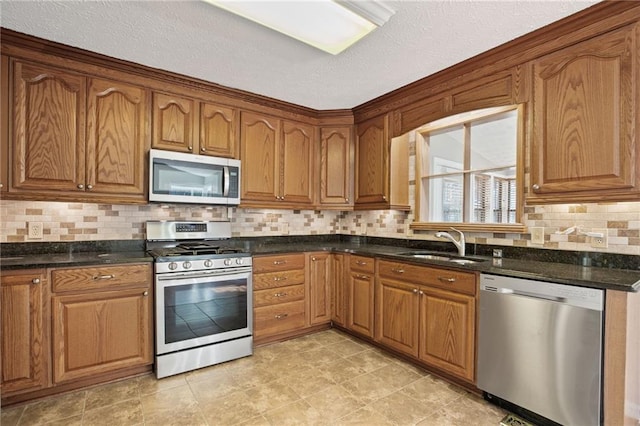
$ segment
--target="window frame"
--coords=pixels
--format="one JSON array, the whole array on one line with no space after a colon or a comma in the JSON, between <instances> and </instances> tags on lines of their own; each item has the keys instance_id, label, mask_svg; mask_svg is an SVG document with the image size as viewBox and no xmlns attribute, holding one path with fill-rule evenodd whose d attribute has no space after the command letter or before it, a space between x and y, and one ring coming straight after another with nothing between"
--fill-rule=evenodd
<instances>
[{"instance_id":1,"label":"window frame","mask_svg":"<svg viewBox=\"0 0 640 426\"><path fill-rule=\"evenodd\" d=\"M524 213L524 196L525 172L524 167L525 125L526 121L524 104L511 105L484 109L456 115L449 118L438 120L415 129L416 156L415 163L415 208L414 221L408 226L413 230L436 230L447 229L451 227L465 231L490 232L521 233L526 231L526 227L523 223ZM420 221L422 204L427 204L427 193L422 184L422 178L426 177L423 172L426 167L425 163L429 158L424 158L426 147L426 140L430 132L460 125L465 126L465 150L464 155L467 159L470 154L468 141L469 135L467 130L470 123L477 120L486 118L514 110L518 111L516 143L516 223L511 224L499 223L453 222L426 222ZM463 198L470 201L471 185L465 185ZM461 171L470 175L469 170Z\"/></svg>"}]
</instances>

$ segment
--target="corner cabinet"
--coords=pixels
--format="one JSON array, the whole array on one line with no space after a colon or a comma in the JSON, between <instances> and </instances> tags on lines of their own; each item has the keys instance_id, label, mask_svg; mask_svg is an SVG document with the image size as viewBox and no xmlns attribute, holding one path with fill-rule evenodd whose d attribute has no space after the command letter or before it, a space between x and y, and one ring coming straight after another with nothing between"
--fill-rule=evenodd
<instances>
[{"instance_id":1,"label":"corner cabinet","mask_svg":"<svg viewBox=\"0 0 640 426\"><path fill-rule=\"evenodd\" d=\"M146 152L149 146L147 89L120 81L100 79L72 71L13 59L9 64L10 83L13 95L10 117L13 131L10 150L11 178L8 192L12 198L137 203L146 202Z\"/></svg>"},{"instance_id":2,"label":"corner cabinet","mask_svg":"<svg viewBox=\"0 0 640 426\"><path fill-rule=\"evenodd\" d=\"M409 198L408 167L409 155L407 138L396 138L392 141L389 136L389 114L358 123L356 132L355 201L354 209L358 210L371 209L386 209L409 210Z\"/></svg>"},{"instance_id":3,"label":"corner cabinet","mask_svg":"<svg viewBox=\"0 0 640 426\"><path fill-rule=\"evenodd\" d=\"M308 278L309 288L309 325L329 323L331 319L331 287L330 283L332 258L330 252L314 252L307 253L309 280Z\"/></svg>"},{"instance_id":4,"label":"corner cabinet","mask_svg":"<svg viewBox=\"0 0 640 426\"><path fill-rule=\"evenodd\" d=\"M374 334L374 316L375 312L374 299L375 267L375 259L373 258L354 255L350 255L349 262L349 273L347 289L347 301L348 301L346 318L347 322L346 328L363 336L373 338Z\"/></svg>"},{"instance_id":5,"label":"corner cabinet","mask_svg":"<svg viewBox=\"0 0 640 426\"><path fill-rule=\"evenodd\" d=\"M48 386L49 359L48 338L47 330L49 322L45 320L49 312L47 308L45 293L47 286L45 270L37 269L33 270L7 271L0 273L0 287L1 291L0 306L1 310L0 337L2 356L0 364L2 381L1 380L2 398L20 393L42 389Z\"/></svg>"},{"instance_id":6,"label":"corner cabinet","mask_svg":"<svg viewBox=\"0 0 640 426\"><path fill-rule=\"evenodd\" d=\"M264 115L247 112L241 112L241 136L242 186L241 198L242 206L251 207L296 208L313 207L312 179L313 175L313 148L315 141L314 126L280 119Z\"/></svg>"},{"instance_id":7,"label":"corner cabinet","mask_svg":"<svg viewBox=\"0 0 640 426\"><path fill-rule=\"evenodd\" d=\"M637 200L640 195L640 172L637 160L640 156L640 142L638 138L640 94L639 74L640 46L640 25L634 24L598 36L544 56L533 62L534 97L533 102L533 133L531 157L531 179L526 203L608 201Z\"/></svg>"},{"instance_id":8,"label":"corner cabinet","mask_svg":"<svg viewBox=\"0 0 640 426\"><path fill-rule=\"evenodd\" d=\"M141 264L55 269L51 273L52 286L53 380L56 385L74 380L112 372L126 368L150 365L153 361L152 290L152 263Z\"/></svg>"},{"instance_id":9,"label":"corner cabinet","mask_svg":"<svg viewBox=\"0 0 640 426\"><path fill-rule=\"evenodd\" d=\"M161 92L153 92L153 101L152 148L198 154L233 158L237 158L238 114L236 109L184 96Z\"/></svg>"},{"instance_id":10,"label":"corner cabinet","mask_svg":"<svg viewBox=\"0 0 640 426\"><path fill-rule=\"evenodd\" d=\"M351 209L353 205L353 176L354 150L352 134L352 127L345 126L343 127L321 127L320 132L320 173L319 202L322 208L344 208Z\"/></svg>"}]
</instances>

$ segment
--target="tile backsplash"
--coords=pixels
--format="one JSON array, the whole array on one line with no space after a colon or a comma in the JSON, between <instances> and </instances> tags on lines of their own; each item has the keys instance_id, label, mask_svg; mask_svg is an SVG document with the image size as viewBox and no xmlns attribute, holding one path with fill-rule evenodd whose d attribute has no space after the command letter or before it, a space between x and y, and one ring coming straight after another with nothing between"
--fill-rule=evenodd
<instances>
[{"instance_id":1,"label":"tile backsplash","mask_svg":"<svg viewBox=\"0 0 640 426\"><path fill-rule=\"evenodd\" d=\"M414 232L408 228L413 218L412 212L388 211L357 211L353 212L298 210L276 210L151 204L147 205L108 205L102 204L0 200L0 242L5 243L47 241L46 242L144 239L146 220L231 220L233 236L243 237L262 236L339 234L413 239L434 240L433 232ZM524 223L529 227L544 227L545 245L532 244L530 234L480 233L467 233L468 243L640 255L640 202L595 204L526 206ZM587 232L596 229L608 229L608 248L592 248L588 237L576 231ZM29 221L42 222L44 233L42 240L29 239L27 230ZM575 226L577 230L570 234L557 233Z\"/></svg>"}]
</instances>

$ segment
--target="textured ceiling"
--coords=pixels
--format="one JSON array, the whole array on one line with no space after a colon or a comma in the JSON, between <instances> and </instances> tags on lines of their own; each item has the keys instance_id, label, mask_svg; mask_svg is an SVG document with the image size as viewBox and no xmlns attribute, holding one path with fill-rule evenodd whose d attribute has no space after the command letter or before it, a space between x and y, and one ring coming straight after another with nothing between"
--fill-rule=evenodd
<instances>
[{"instance_id":1,"label":"textured ceiling","mask_svg":"<svg viewBox=\"0 0 640 426\"><path fill-rule=\"evenodd\" d=\"M484 0L468 1L458 0L386 1L396 12L389 22L338 56L328 54L199 1L1 1L0 5L0 20L3 27L118 58L171 71L319 110L351 108L588 7L597 2L592 0L548 0L544 1L512 0L496 1Z\"/></svg>"}]
</instances>

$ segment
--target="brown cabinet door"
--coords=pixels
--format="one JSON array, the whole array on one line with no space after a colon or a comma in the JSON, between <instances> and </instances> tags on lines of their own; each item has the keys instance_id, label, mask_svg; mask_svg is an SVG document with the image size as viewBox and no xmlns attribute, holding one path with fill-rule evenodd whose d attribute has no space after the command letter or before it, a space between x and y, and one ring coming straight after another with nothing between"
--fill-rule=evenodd
<instances>
[{"instance_id":1,"label":"brown cabinet door","mask_svg":"<svg viewBox=\"0 0 640 426\"><path fill-rule=\"evenodd\" d=\"M53 315L53 336L54 382L58 383L129 367L145 365L152 363L152 339L151 328L152 297L148 287L135 289L60 296L52 297Z\"/></svg>"},{"instance_id":2,"label":"brown cabinet door","mask_svg":"<svg viewBox=\"0 0 640 426\"><path fill-rule=\"evenodd\" d=\"M85 119L86 81L85 77L54 68L35 65L15 60L12 64L13 100L13 128L12 187L21 190L72 191L83 190L85 182Z\"/></svg>"},{"instance_id":3,"label":"brown cabinet door","mask_svg":"<svg viewBox=\"0 0 640 426\"><path fill-rule=\"evenodd\" d=\"M353 145L351 135L351 128L346 127L321 128L320 191L320 203L324 205L333 205L348 206L353 204L351 193L351 189L353 177Z\"/></svg>"},{"instance_id":4,"label":"brown cabinet door","mask_svg":"<svg viewBox=\"0 0 640 426\"><path fill-rule=\"evenodd\" d=\"M3 396L12 393L36 390L47 386L47 361L49 357L48 347L45 343L45 330L43 310L43 300L45 281L45 270L26 270L24 271L7 271L0 274L1 290L1 320L0 326L1 334L0 338L2 345L1 369L2 381L1 385Z\"/></svg>"},{"instance_id":5,"label":"brown cabinet door","mask_svg":"<svg viewBox=\"0 0 640 426\"><path fill-rule=\"evenodd\" d=\"M367 273L351 270L349 279L348 310L348 323L347 328L362 335L373 338L374 334L374 275Z\"/></svg>"},{"instance_id":6,"label":"brown cabinet door","mask_svg":"<svg viewBox=\"0 0 640 426\"><path fill-rule=\"evenodd\" d=\"M376 301L377 307L376 316L377 322L375 339L389 347L413 356L418 356L419 322L419 305L418 286L380 277L378 280Z\"/></svg>"},{"instance_id":7,"label":"brown cabinet door","mask_svg":"<svg viewBox=\"0 0 640 426\"><path fill-rule=\"evenodd\" d=\"M331 287L330 283L331 275L331 255L325 251L321 253L312 253L308 254L309 264L309 323L312 325L324 323L328 323L331 319Z\"/></svg>"},{"instance_id":8,"label":"brown cabinet door","mask_svg":"<svg viewBox=\"0 0 640 426\"><path fill-rule=\"evenodd\" d=\"M389 152L390 142L388 134L388 115L369 120L358 125L357 129L356 150L356 204L374 204L383 205L388 202L389 192Z\"/></svg>"},{"instance_id":9,"label":"brown cabinet door","mask_svg":"<svg viewBox=\"0 0 640 426\"><path fill-rule=\"evenodd\" d=\"M282 148L280 157L282 170L281 175L282 182L281 183L280 200L289 203L304 205L311 205L313 201L312 183L313 175L313 152L312 148L315 141L314 134L314 130L312 126L284 121L282 128Z\"/></svg>"},{"instance_id":10,"label":"brown cabinet door","mask_svg":"<svg viewBox=\"0 0 640 426\"><path fill-rule=\"evenodd\" d=\"M475 377L474 365L475 361L475 297L445 291L422 287L420 297L420 331L419 358L426 363L469 381L473 381Z\"/></svg>"},{"instance_id":11,"label":"brown cabinet door","mask_svg":"<svg viewBox=\"0 0 640 426\"><path fill-rule=\"evenodd\" d=\"M272 203L279 201L279 186L280 182L279 175L279 149L280 121L274 118L251 113L243 112L241 116L241 147L242 173L241 184L242 188L241 199L243 203L249 201L264 201Z\"/></svg>"},{"instance_id":12,"label":"brown cabinet door","mask_svg":"<svg viewBox=\"0 0 640 426\"><path fill-rule=\"evenodd\" d=\"M533 63L534 85L533 120L533 132L531 158L531 186L528 193L530 201L595 201L619 198L621 193L638 193L640 181L636 159L640 151L636 128L638 124L637 106L638 94L638 51L635 24L546 55Z\"/></svg>"},{"instance_id":13,"label":"brown cabinet door","mask_svg":"<svg viewBox=\"0 0 640 426\"><path fill-rule=\"evenodd\" d=\"M222 106L206 102L202 102L200 108L200 135L199 154L234 158L238 158L238 144L237 140L238 134L238 114L236 109Z\"/></svg>"},{"instance_id":14,"label":"brown cabinet door","mask_svg":"<svg viewBox=\"0 0 640 426\"><path fill-rule=\"evenodd\" d=\"M136 195L146 199L145 189L146 165L146 152L149 146L146 125L148 119L147 94L146 89L120 82L97 79L91 79L88 91L87 126L87 173L86 188L88 192L131 195Z\"/></svg>"},{"instance_id":15,"label":"brown cabinet door","mask_svg":"<svg viewBox=\"0 0 640 426\"><path fill-rule=\"evenodd\" d=\"M197 131L197 102L192 99L169 94L154 92L153 99L152 148L191 153L194 151L195 136Z\"/></svg>"},{"instance_id":16,"label":"brown cabinet door","mask_svg":"<svg viewBox=\"0 0 640 426\"><path fill-rule=\"evenodd\" d=\"M0 158L4 160L0 162L0 194L7 191L9 187L9 142L10 138L9 133L9 113L10 109L9 84L9 60L8 56L2 55L0 65L0 91L3 95L0 98Z\"/></svg>"},{"instance_id":17,"label":"brown cabinet door","mask_svg":"<svg viewBox=\"0 0 640 426\"><path fill-rule=\"evenodd\" d=\"M331 295L332 301L331 305L332 321L337 324L345 327L347 323L346 316L347 298L346 300L347 290L346 292L348 277L346 274L347 269L346 256L348 255L340 254L332 254L331 289Z\"/></svg>"}]
</instances>

